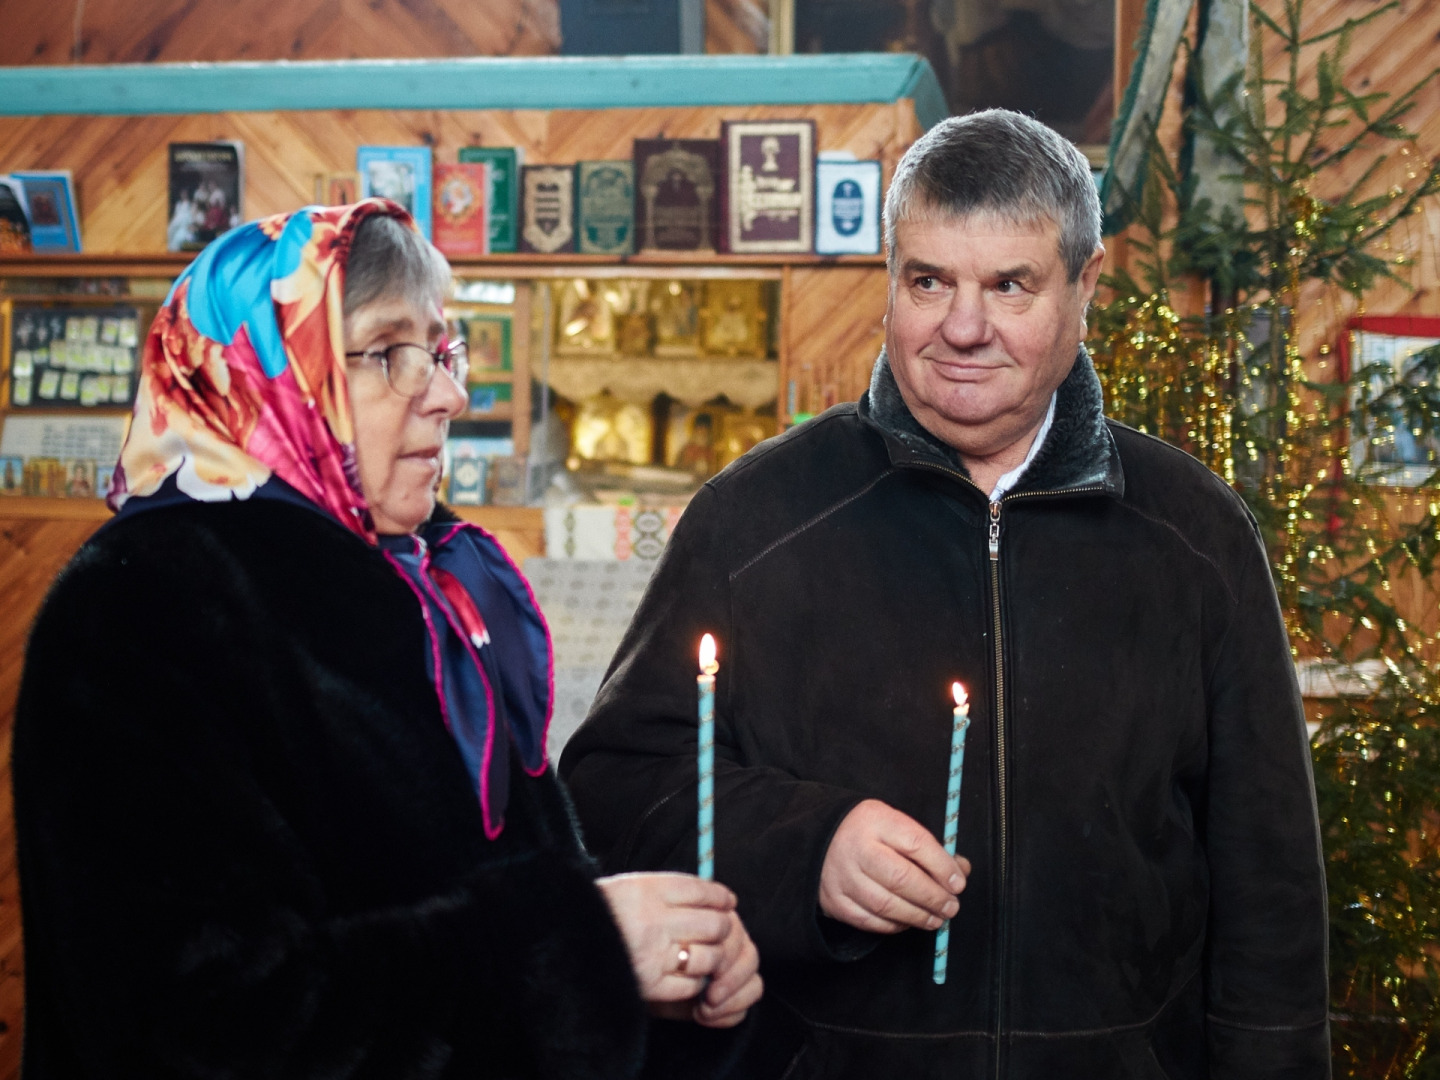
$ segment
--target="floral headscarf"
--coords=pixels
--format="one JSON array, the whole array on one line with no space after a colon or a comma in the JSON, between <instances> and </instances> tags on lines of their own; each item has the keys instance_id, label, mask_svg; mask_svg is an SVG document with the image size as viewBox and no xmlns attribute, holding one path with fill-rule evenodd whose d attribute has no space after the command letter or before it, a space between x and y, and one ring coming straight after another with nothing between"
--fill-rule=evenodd
<instances>
[{"instance_id":1,"label":"floral headscarf","mask_svg":"<svg viewBox=\"0 0 1440 1080\"><path fill-rule=\"evenodd\" d=\"M318 208L267 218L231 231L210 244L175 283L151 330L145 348L132 425L122 452L109 503L117 512L133 497L155 495L170 476L181 494L202 502L246 498L274 475L373 544L375 535L356 472L343 343L344 269L357 226L370 215L387 214L410 224L410 217L394 202L373 198L348 207Z\"/></svg>"},{"instance_id":2,"label":"floral headscarf","mask_svg":"<svg viewBox=\"0 0 1440 1080\"><path fill-rule=\"evenodd\" d=\"M176 502L276 498L314 507L380 550L420 604L427 636L428 670L442 714L474 784L490 838L502 830L512 748L526 772L537 776L546 769L545 740L553 700L553 657L547 627L527 583L498 543L477 526L453 522L430 524L403 538L377 537L356 469L355 435L347 388L343 312L345 268L358 225L372 215L389 215L414 229L410 216L394 202L372 198L351 206L308 208L241 226L213 241L177 280L153 324L145 346L134 412L108 504L122 515Z\"/></svg>"}]
</instances>

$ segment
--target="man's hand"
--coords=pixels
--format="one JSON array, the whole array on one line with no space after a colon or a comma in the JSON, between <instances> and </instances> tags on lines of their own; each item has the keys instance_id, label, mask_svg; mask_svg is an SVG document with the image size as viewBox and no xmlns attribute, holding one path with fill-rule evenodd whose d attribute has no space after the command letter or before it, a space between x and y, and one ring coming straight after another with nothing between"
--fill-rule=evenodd
<instances>
[{"instance_id":1,"label":"man's hand","mask_svg":"<svg viewBox=\"0 0 1440 1080\"><path fill-rule=\"evenodd\" d=\"M842 821L830 843L822 869L819 897L820 908L827 916L865 931L890 934L909 928L933 930L959 910L958 894L963 890L972 865L960 855L952 858L930 832L910 817L873 798L859 803Z\"/></svg>"},{"instance_id":2,"label":"man's hand","mask_svg":"<svg viewBox=\"0 0 1440 1080\"><path fill-rule=\"evenodd\" d=\"M681 873L634 873L602 878L596 882L605 896L626 943L642 997L656 1014L672 1019L692 1018L707 1027L729 1027L739 1023L762 993L757 950L735 912L736 898L727 887ZM683 966L679 960L682 948L687 953Z\"/></svg>"}]
</instances>

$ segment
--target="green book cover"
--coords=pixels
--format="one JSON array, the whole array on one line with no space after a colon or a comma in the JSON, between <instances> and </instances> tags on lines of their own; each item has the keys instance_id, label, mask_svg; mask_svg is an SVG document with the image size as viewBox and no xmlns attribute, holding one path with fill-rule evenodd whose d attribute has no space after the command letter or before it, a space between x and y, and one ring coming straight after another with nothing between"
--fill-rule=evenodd
<instances>
[{"instance_id":1,"label":"green book cover","mask_svg":"<svg viewBox=\"0 0 1440 1080\"><path fill-rule=\"evenodd\" d=\"M458 153L459 163L486 163L490 165L490 251L495 252L513 252L517 250L518 190L518 151L512 147L461 147Z\"/></svg>"},{"instance_id":2,"label":"green book cover","mask_svg":"<svg viewBox=\"0 0 1440 1080\"><path fill-rule=\"evenodd\" d=\"M634 167L631 161L593 161L579 163L577 185L578 251L589 254L625 255L634 252Z\"/></svg>"}]
</instances>

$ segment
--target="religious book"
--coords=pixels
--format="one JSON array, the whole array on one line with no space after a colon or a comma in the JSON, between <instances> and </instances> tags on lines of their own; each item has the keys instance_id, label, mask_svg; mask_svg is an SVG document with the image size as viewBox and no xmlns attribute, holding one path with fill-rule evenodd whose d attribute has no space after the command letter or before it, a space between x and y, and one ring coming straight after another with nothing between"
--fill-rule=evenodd
<instances>
[{"instance_id":1,"label":"religious book","mask_svg":"<svg viewBox=\"0 0 1440 1080\"><path fill-rule=\"evenodd\" d=\"M816 166L817 183L815 249L818 254L878 254L881 250L880 222L881 216L881 163L877 161L846 161L821 159Z\"/></svg>"},{"instance_id":2,"label":"religious book","mask_svg":"<svg viewBox=\"0 0 1440 1080\"><path fill-rule=\"evenodd\" d=\"M634 167L631 161L588 161L577 164L577 225L578 251L587 254L626 255L634 252Z\"/></svg>"},{"instance_id":3,"label":"religious book","mask_svg":"<svg viewBox=\"0 0 1440 1080\"><path fill-rule=\"evenodd\" d=\"M482 163L489 166L489 197L487 201L490 226L489 251L497 254L517 251L519 212L519 177L520 151L513 147L476 147L460 147L458 154L459 163Z\"/></svg>"},{"instance_id":4,"label":"religious book","mask_svg":"<svg viewBox=\"0 0 1440 1080\"><path fill-rule=\"evenodd\" d=\"M0 254L24 254L32 251L30 226L23 185L19 180L7 175L0 175Z\"/></svg>"},{"instance_id":5,"label":"religious book","mask_svg":"<svg viewBox=\"0 0 1440 1080\"><path fill-rule=\"evenodd\" d=\"M220 235L243 222L243 144L232 141L169 144L169 185L166 245L168 251L199 251Z\"/></svg>"},{"instance_id":6,"label":"religious book","mask_svg":"<svg viewBox=\"0 0 1440 1080\"><path fill-rule=\"evenodd\" d=\"M50 171L17 171L10 174L22 184L29 214L33 251L43 254L78 253L82 250L78 211L76 207L72 177L69 170Z\"/></svg>"},{"instance_id":7,"label":"religious book","mask_svg":"<svg viewBox=\"0 0 1440 1080\"><path fill-rule=\"evenodd\" d=\"M721 142L724 150L725 180L721 193L721 250L736 253L809 253L813 246L815 127L813 120L788 121L727 121L722 124Z\"/></svg>"},{"instance_id":8,"label":"religious book","mask_svg":"<svg viewBox=\"0 0 1440 1080\"><path fill-rule=\"evenodd\" d=\"M466 452L461 448L457 448L452 457L449 475L448 502L453 505L483 505L485 501L487 476L489 459Z\"/></svg>"},{"instance_id":9,"label":"religious book","mask_svg":"<svg viewBox=\"0 0 1440 1080\"><path fill-rule=\"evenodd\" d=\"M547 254L575 251L574 210L574 167L567 165L522 166L522 225L520 237L520 251Z\"/></svg>"},{"instance_id":10,"label":"religious book","mask_svg":"<svg viewBox=\"0 0 1440 1080\"><path fill-rule=\"evenodd\" d=\"M638 139L633 143L636 184L636 218L639 250L715 251L718 209L718 178L720 174L720 140L690 139Z\"/></svg>"},{"instance_id":11,"label":"religious book","mask_svg":"<svg viewBox=\"0 0 1440 1080\"><path fill-rule=\"evenodd\" d=\"M445 255L461 255L484 254L489 250L489 218L487 201L489 196L488 165L481 163L437 164L434 169L433 243Z\"/></svg>"},{"instance_id":12,"label":"religious book","mask_svg":"<svg viewBox=\"0 0 1440 1080\"><path fill-rule=\"evenodd\" d=\"M357 170L360 176L361 198L382 197L394 201L410 213L426 239L432 238L432 152L429 146L360 146L357 151Z\"/></svg>"}]
</instances>

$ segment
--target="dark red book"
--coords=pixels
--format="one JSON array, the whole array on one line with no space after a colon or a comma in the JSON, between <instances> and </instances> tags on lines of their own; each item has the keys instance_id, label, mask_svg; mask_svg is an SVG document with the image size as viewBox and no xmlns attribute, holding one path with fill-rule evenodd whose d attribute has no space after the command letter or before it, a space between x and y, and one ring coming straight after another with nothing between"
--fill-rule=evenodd
<instances>
[{"instance_id":1,"label":"dark red book","mask_svg":"<svg viewBox=\"0 0 1440 1080\"><path fill-rule=\"evenodd\" d=\"M718 140L694 139L637 139L634 143L637 247L642 250L715 251L720 189L720 144Z\"/></svg>"}]
</instances>

